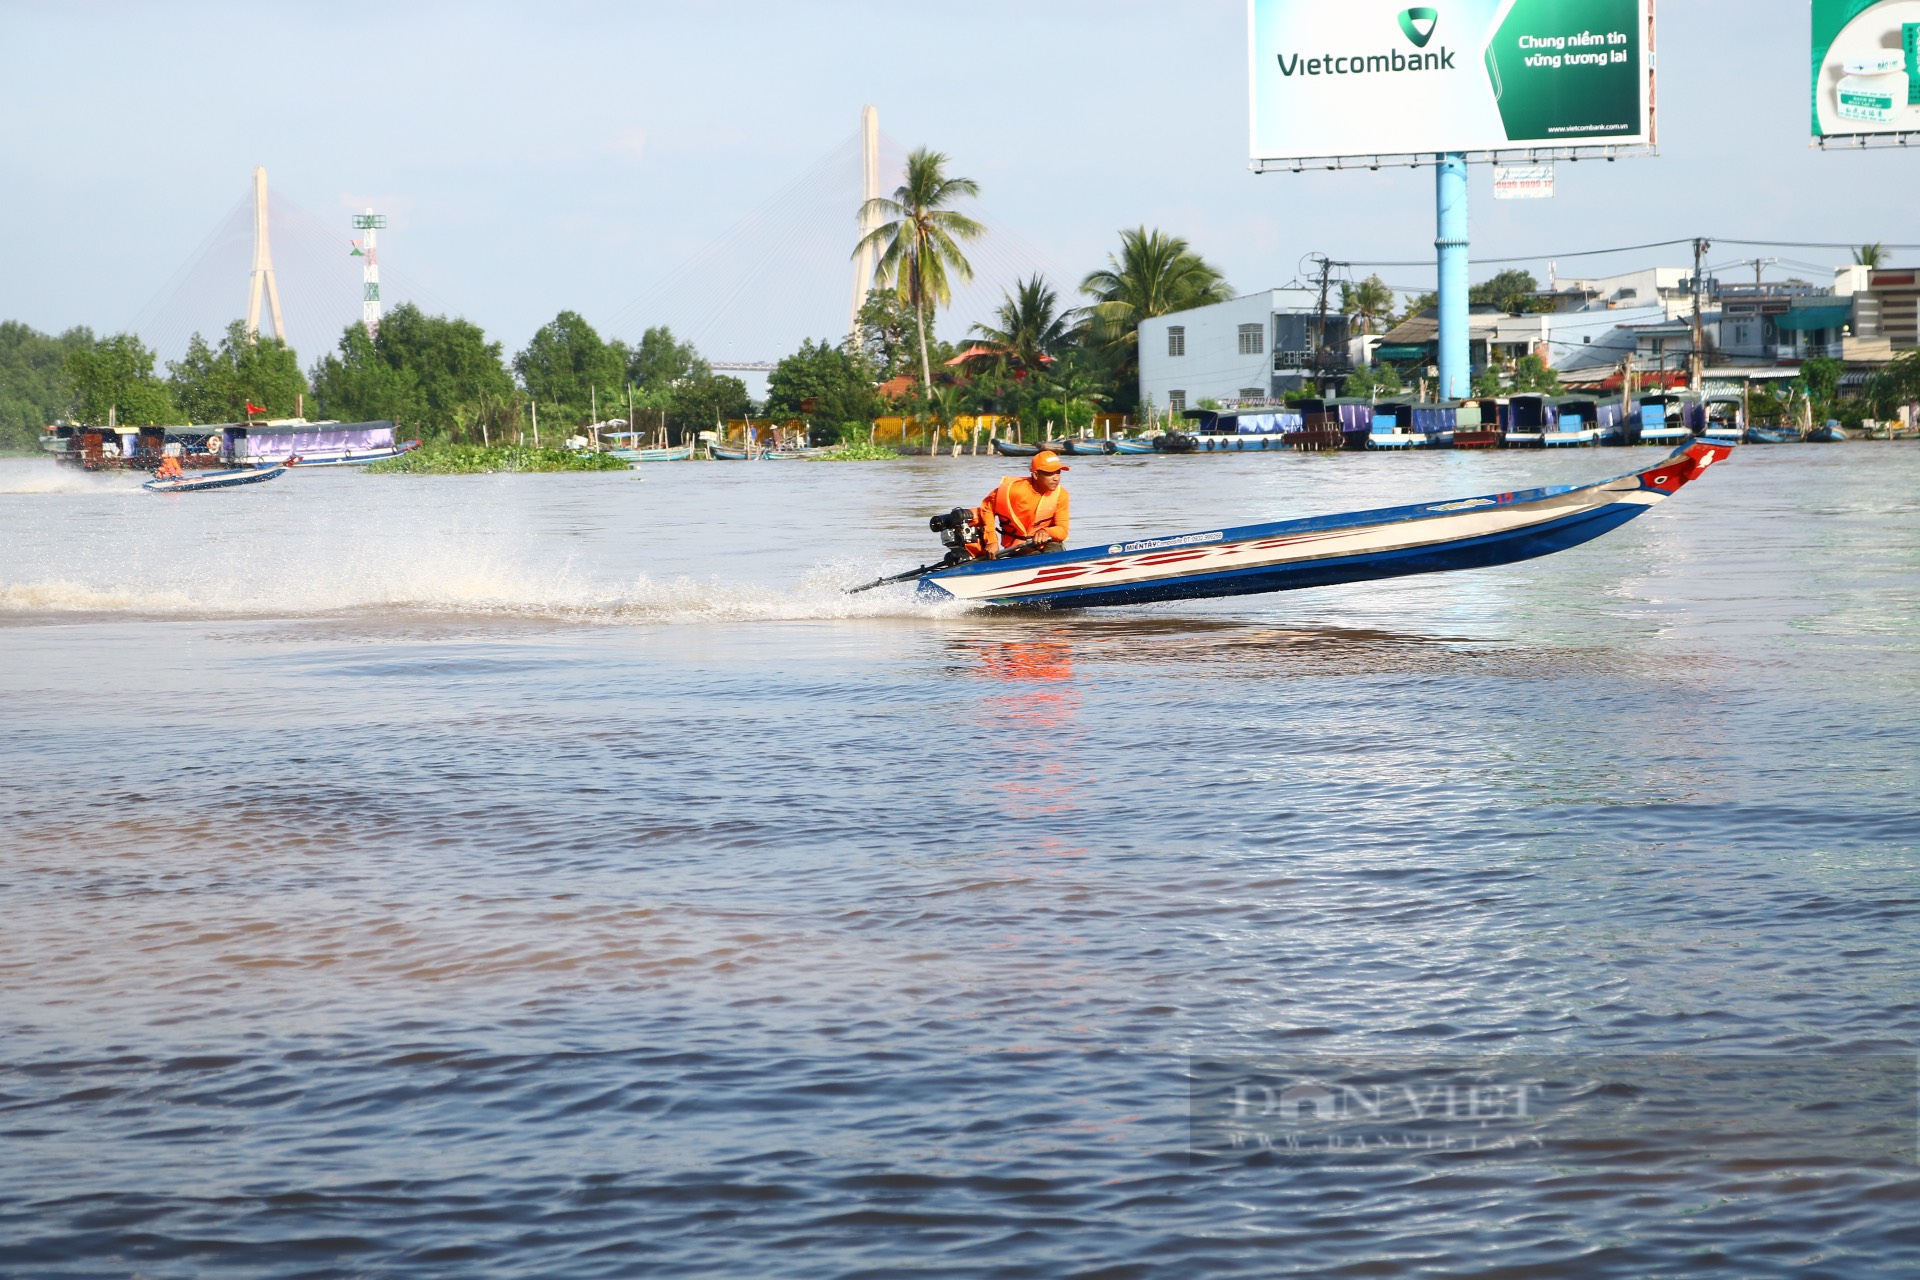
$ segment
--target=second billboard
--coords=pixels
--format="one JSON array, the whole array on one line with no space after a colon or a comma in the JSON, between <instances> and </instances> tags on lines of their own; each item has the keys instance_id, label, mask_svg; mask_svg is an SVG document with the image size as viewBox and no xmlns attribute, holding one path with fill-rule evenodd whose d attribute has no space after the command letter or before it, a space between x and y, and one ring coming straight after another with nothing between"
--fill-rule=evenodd
<instances>
[{"instance_id":1,"label":"second billboard","mask_svg":"<svg viewBox=\"0 0 1920 1280\"><path fill-rule=\"evenodd\" d=\"M1408 7L1400 0L1249 0L1252 158L1262 161L1649 143L1650 71L1647 0L1454 0L1440 5Z\"/></svg>"}]
</instances>

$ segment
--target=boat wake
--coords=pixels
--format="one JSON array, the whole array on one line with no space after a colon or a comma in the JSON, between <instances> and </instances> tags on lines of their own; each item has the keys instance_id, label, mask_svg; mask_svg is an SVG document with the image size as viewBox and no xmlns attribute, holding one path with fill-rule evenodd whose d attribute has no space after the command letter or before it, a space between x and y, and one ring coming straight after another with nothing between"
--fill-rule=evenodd
<instances>
[{"instance_id":1,"label":"boat wake","mask_svg":"<svg viewBox=\"0 0 1920 1280\"><path fill-rule=\"evenodd\" d=\"M0 459L0 495L115 494L140 494L140 483L149 477L144 473L127 471L91 473L60 465L49 460L21 458Z\"/></svg>"},{"instance_id":2,"label":"boat wake","mask_svg":"<svg viewBox=\"0 0 1920 1280\"><path fill-rule=\"evenodd\" d=\"M945 617L965 615L975 607L961 602L929 602L915 598L910 585L858 595L846 595L846 587L872 575L864 566L834 565L816 568L790 588L683 576L666 579L642 577L618 586L572 582L563 574L539 577L520 571L475 566L448 571L389 563L370 573L339 572L294 580L239 582L211 573L163 588L57 578L0 584L0 617L73 621L91 617L229 620L328 618L363 618L369 620L492 619L590 625L643 625Z\"/></svg>"}]
</instances>

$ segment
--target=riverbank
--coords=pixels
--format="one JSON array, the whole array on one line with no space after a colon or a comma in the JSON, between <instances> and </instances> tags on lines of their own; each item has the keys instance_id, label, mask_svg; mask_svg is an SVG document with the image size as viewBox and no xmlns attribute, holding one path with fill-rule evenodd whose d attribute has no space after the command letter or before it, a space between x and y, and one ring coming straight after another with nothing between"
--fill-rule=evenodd
<instances>
[{"instance_id":1,"label":"riverbank","mask_svg":"<svg viewBox=\"0 0 1920 1280\"><path fill-rule=\"evenodd\" d=\"M399 456L371 464L366 470L376 473L453 475L509 472L538 473L588 471L622 471L630 469L628 463L613 456L551 448L509 446L493 447L441 443L427 445Z\"/></svg>"}]
</instances>

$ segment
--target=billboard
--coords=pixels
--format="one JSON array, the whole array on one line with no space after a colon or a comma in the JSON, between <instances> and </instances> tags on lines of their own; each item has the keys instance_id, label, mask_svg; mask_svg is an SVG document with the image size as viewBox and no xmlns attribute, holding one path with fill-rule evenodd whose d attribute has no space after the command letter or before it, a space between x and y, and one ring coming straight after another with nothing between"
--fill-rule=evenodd
<instances>
[{"instance_id":1,"label":"billboard","mask_svg":"<svg viewBox=\"0 0 1920 1280\"><path fill-rule=\"evenodd\" d=\"M1920 0L1814 0L1812 7L1812 133L1815 138L1920 131Z\"/></svg>"},{"instance_id":2,"label":"billboard","mask_svg":"<svg viewBox=\"0 0 1920 1280\"><path fill-rule=\"evenodd\" d=\"M1312 159L1651 144L1651 0L1442 0L1431 6L1408 7L1402 0L1249 0L1251 154L1255 163Z\"/></svg>"}]
</instances>

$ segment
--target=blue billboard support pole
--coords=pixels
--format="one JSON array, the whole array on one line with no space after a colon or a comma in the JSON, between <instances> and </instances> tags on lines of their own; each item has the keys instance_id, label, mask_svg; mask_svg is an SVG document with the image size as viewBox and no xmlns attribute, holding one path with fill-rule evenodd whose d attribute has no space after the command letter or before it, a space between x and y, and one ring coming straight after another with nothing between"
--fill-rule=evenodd
<instances>
[{"instance_id":1,"label":"blue billboard support pole","mask_svg":"<svg viewBox=\"0 0 1920 1280\"><path fill-rule=\"evenodd\" d=\"M1439 400L1454 400L1466 397L1472 389L1468 333L1469 195L1466 158L1462 153L1443 153L1438 158L1437 181L1438 335Z\"/></svg>"}]
</instances>

